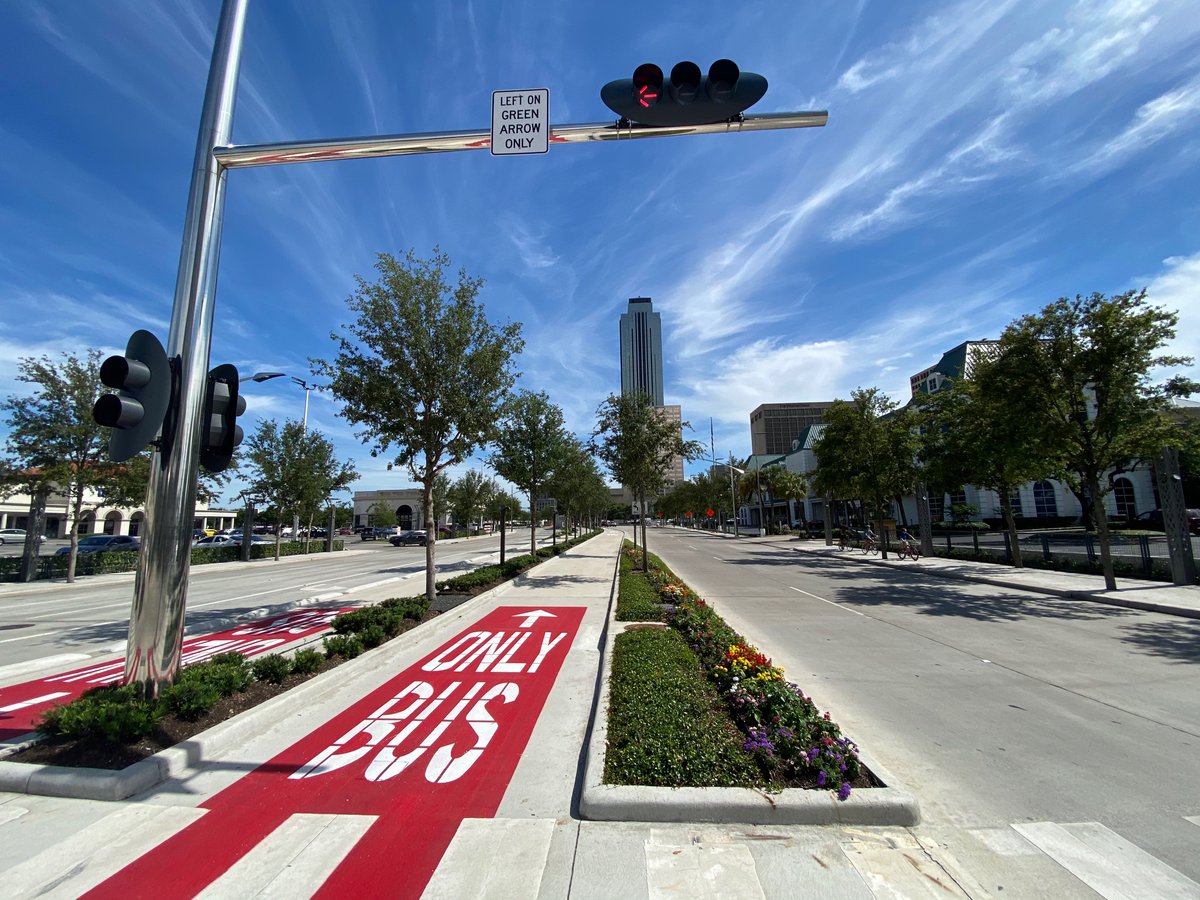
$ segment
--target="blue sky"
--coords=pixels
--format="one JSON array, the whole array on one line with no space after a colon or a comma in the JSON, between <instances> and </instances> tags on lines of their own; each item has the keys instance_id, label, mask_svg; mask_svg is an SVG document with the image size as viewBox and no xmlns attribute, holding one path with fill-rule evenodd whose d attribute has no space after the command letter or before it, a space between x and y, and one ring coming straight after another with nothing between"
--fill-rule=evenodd
<instances>
[{"instance_id":1,"label":"blue sky","mask_svg":"<svg viewBox=\"0 0 1200 900\"><path fill-rule=\"evenodd\" d=\"M565 146L540 156L494 157L483 151L230 172L212 361L312 378L306 359L331 355L355 273L370 277L376 253L443 248L458 266L486 280L480 298L492 320L524 323L521 387L549 392L577 433L589 432L598 404L619 387L618 318L630 296L650 296L663 319L666 394L707 444L712 418L717 456L749 453L749 411L760 403L828 400L869 385L906 399L909 378L962 340L996 337L1008 322L1063 295L1148 286L1154 302L1181 313L1177 350L1200 354L1200 3L1192 2L825 2L662 5L378 0L250 0L234 136L236 143L489 128L492 90L547 87L553 124L610 122L598 89L644 62L733 60L771 81L757 112L828 109L827 128ZM220 0L4 0L0 19L0 395L24 392L14 375L20 357L121 350L131 330L148 327L166 342L189 174ZM400 487L407 479L368 455L330 397L313 392L308 420L361 470L360 488ZM300 419L304 392L283 378L248 390L247 432L260 417Z\"/></svg>"}]
</instances>

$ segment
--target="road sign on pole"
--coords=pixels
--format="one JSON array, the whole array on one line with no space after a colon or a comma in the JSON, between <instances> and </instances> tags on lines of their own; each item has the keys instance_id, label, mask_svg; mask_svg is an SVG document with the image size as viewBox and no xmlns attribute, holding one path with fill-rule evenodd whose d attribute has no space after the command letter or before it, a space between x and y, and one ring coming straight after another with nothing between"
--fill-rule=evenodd
<instances>
[{"instance_id":1,"label":"road sign on pole","mask_svg":"<svg viewBox=\"0 0 1200 900\"><path fill-rule=\"evenodd\" d=\"M491 154L496 155L515 155L547 152L550 127L548 109L549 89L528 89L530 90L493 91L491 135Z\"/></svg>"}]
</instances>

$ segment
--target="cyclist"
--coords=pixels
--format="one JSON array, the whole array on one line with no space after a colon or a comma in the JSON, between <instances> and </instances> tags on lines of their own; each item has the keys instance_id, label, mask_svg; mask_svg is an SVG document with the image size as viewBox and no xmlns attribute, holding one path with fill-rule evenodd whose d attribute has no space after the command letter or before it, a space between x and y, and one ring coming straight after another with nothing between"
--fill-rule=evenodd
<instances>
[{"instance_id":1,"label":"cyclist","mask_svg":"<svg viewBox=\"0 0 1200 900\"><path fill-rule=\"evenodd\" d=\"M872 551L878 548L877 536L869 524L862 529L863 547L863 553Z\"/></svg>"},{"instance_id":2,"label":"cyclist","mask_svg":"<svg viewBox=\"0 0 1200 900\"><path fill-rule=\"evenodd\" d=\"M901 556L905 553L911 554L914 548L913 543L915 539L909 532L906 526L902 525L897 535L897 539L901 542Z\"/></svg>"},{"instance_id":3,"label":"cyclist","mask_svg":"<svg viewBox=\"0 0 1200 900\"><path fill-rule=\"evenodd\" d=\"M847 526L839 526L839 538L838 549L843 550L847 549L849 542L849 532Z\"/></svg>"}]
</instances>

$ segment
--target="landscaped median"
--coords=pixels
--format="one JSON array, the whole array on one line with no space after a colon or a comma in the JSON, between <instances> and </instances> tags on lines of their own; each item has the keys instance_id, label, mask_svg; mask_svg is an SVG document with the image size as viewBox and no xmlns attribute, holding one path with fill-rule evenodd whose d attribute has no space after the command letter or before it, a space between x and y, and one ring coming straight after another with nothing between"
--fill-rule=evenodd
<instances>
[{"instance_id":1,"label":"landscaped median","mask_svg":"<svg viewBox=\"0 0 1200 900\"><path fill-rule=\"evenodd\" d=\"M642 558L627 545L621 556L602 669L603 688L590 742L580 809L583 818L614 821L714 822L756 824L819 824L910 825L919 822L919 809L912 795L893 786L894 779L861 751L782 671L721 619L718 613L651 555L649 572L642 575L633 562Z\"/></svg>"}]
</instances>

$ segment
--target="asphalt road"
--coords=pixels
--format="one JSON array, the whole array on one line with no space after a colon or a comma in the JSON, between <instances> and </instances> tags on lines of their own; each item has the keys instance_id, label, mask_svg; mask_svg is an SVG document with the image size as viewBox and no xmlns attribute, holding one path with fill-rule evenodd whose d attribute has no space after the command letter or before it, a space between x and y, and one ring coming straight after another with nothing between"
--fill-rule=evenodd
<instances>
[{"instance_id":1,"label":"asphalt road","mask_svg":"<svg viewBox=\"0 0 1200 900\"><path fill-rule=\"evenodd\" d=\"M730 624L763 650L858 742L919 797L925 826L986 829L1021 822L1099 822L1196 881L1200 876L1200 621L922 576L869 565L853 555L838 558L796 553L784 545L741 541L671 529L649 529L649 545L684 581L713 603Z\"/></svg>"},{"instance_id":2,"label":"asphalt road","mask_svg":"<svg viewBox=\"0 0 1200 900\"><path fill-rule=\"evenodd\" d=\"M237 562L196 566L190 569L187 605L187 625L202 631L237 617L270 615L335 598L362 587L395 578L397 597L423 593L426 553L423 547L393 547L385 541L364 542L355 538L344 552L243 563ZM31 671L59 666L100 654L125 651L133 591L133 572L111 575L81 576L73 583L0 584L0 682L11 682ZM439 576L498 561L499 534L437 543L436 564ZM505 546L508 556L529 552L528 530L508 533ZM549 531L539 529L539 542L550 540Z\"/></svg>"}]
</instances>

